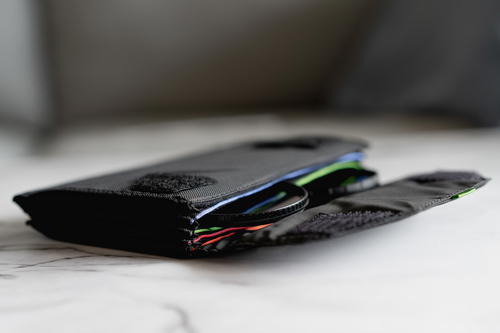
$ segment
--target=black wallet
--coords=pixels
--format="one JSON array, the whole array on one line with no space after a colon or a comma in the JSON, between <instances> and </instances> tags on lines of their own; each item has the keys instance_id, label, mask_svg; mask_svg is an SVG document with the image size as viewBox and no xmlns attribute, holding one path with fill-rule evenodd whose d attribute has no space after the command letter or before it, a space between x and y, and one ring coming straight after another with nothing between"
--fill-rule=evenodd
<instances>
[{"instance_id":1,"label":"black wallet","mask_svg":"<svg viewBox=\"0 0 500 333\"><path fill-rule=\"evenodd\" d=\"M147 166L78 181L17 195L14 199L31 218L29 224L47 236L62 241L182 258L228 253L261 246L288 244L337 236L402 219L423 210L464 196L485 184L488 180L473 172L437 172L410 177L383 185L378 184L376 173L365 168L362 163L366 146L363 141L314 136L243 143L208 152Z\"/></svg>"}]
</instances>

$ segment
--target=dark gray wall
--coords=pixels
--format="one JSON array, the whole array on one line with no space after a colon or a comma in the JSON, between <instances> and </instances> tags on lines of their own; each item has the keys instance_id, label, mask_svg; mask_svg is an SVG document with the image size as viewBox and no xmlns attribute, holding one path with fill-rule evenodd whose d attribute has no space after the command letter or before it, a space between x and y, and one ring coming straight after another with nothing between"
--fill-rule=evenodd
<instances>
[{"instance_id":1,"label":"dark gray wall","mask_svg":"<svg viewBox=\"0 0 500 333\"><path fill-rule=\"evenodd\" d=\"M485 124L500 124L500 1L496 0L426 0L422 1L406 0L385 1L376 20L372 24L348 75L344 78L342 84L333 90L333 105L343 109L386 110L391 109L400 112L422 111L467 117Z\"/></svg>"},{"instance_id":2,"label":"dark gray wall","mask_svg":"<svg viewBox=\"0 0 500 333\"><path fill-rule=\"evenodd\" d=\"M274 106L316 102L323 93L355 25L361 20L366 4L365 0L257 0L253 1L233 0L198 1L176 0L165 1L151 0L86 0L48 0L49 16L58 95L63 116L67 119L150 110L174 110L188 107L199 108Z\"/></svg>"},{"instance_id":3,"label":"dark gray wall","mask_svg":"<svg viewBox=\"0 0 500 333\"><path fill-rule=\"evenodd\" d=\"M36 127L45 126L51 121L50 94L50 84L48 77L44 47L42 22L38 6L31 0L0 0L0 122L5 124L18 123Z\"/></svg>"}]
</instances>

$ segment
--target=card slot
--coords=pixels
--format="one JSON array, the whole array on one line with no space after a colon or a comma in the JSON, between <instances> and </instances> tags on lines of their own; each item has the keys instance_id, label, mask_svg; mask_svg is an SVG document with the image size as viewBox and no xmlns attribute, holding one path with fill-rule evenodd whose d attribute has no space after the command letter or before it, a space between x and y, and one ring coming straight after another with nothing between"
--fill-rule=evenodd
<instances>
[{"instance_id":1,"label":"card slot","mask_svg":"<svg viewBox=\"0 0 500 333\"><path fill-rule=\"evenodd\" d=\"M195 232L196 236L192 243L194 251L199 247L217 248L217 242L229 237L236 238L246 233L266 228L274 222L320 203L319 199L328 201L339 196L366 189L369 180L371 188L377 184L373 179L376 175L373 171L365 170L356 162L344 162L330 165L306 175L286 182L279 183L267 189L224 206L198 221L200 226ZM315 192L316 202L312 206L309 199L307 203L305 199ZM353 187L356 183L359 186ZM297 204L302 201L302 205ZM203 239L203 243L199 242Z\"/></svg>"}]
</instances>

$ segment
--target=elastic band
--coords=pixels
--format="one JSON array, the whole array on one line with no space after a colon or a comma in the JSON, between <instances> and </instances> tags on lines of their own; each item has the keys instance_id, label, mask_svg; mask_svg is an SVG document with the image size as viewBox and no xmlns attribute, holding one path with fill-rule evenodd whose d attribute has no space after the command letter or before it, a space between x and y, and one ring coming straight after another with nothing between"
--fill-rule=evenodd
<instances>
[{"instance_id":1,"label":"elastic band","mask_svg":"<svg viewBox=\"0 0 500 333\"><path fill-rule=\"evenodd\" d=\"M296 178L322 168L331 164L339 162L360 161L364 158L364 154L361 152L353 152L344 155L332 161L294 171L287 174L281 177L275 179L261 186L249 191L229 198L221 201L216 204L201 211L195 216L194 220L197 220L204 216L221 207L227 204L247 196L254 194L272 186L280 182L291 179Z\"/></svg>"},{"instance_id":2,"label":"elastic band","mask_svg":"<svg viewBox=\"0 0 500 333\"><path fill-rule=\"evenodd\" d=\"M287 182L283 182L275 186L279 186L278 190L284 191L292 197L297 195L298 199L292 203L282 207L272 210L253 213L219 213L215 212L206 216L203 220L203 224L221 227L227 226L232 227L244 226L245 227L258 225L266 223L271 223L283 218L301 211L305 209L309 202L309 196L307 191L303 188ZM260 195L267 195L263 191Z\"/></svg>"}]
</instances>

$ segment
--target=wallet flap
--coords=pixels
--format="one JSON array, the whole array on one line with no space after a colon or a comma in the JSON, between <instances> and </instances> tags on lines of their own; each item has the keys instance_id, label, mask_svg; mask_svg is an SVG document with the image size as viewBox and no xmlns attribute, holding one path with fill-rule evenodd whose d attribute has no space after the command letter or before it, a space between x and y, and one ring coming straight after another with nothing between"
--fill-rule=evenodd
<instances>
[{"instance_id":1,"label":"wallet flap","mask_svg":"<svg viewBox=\"0 0 500 333\"><path fill-rule=\"evenodd\" d=\"M441 171L409 177L369 190L334 199L328 203L302 212L286 218L266 228L244 236L240 239L223 241L212 248L216 251L227 249L234 250L258 246L300 243L305 241L336 237L404 219L425 210L461 197L472 192L485 184L489 180L473 172L460 172Z\"/></svg>"},{"instance_id":2,"label":"wallet flap","mask_svg":"<svg viewBox=\"0 0 500 333\"><path fill-rule=\"evenodd\" d=\"M52 218L59 215L65 219L69 216L87 218L98 217L110 219L138 218L142 215L151 220L165 219L163 223L175 223L177 217L187 217L192 219L202 210L223 200L251 190L294 171L331 162L349 153L358 152L367 146L364 142L355 140L346 140L334 137L321 137L320 136L245 143L156 164L68 183L46 189L25 193L17 196L13 199L31 216L43 216Z\"/></svg>"}]
</instances>

